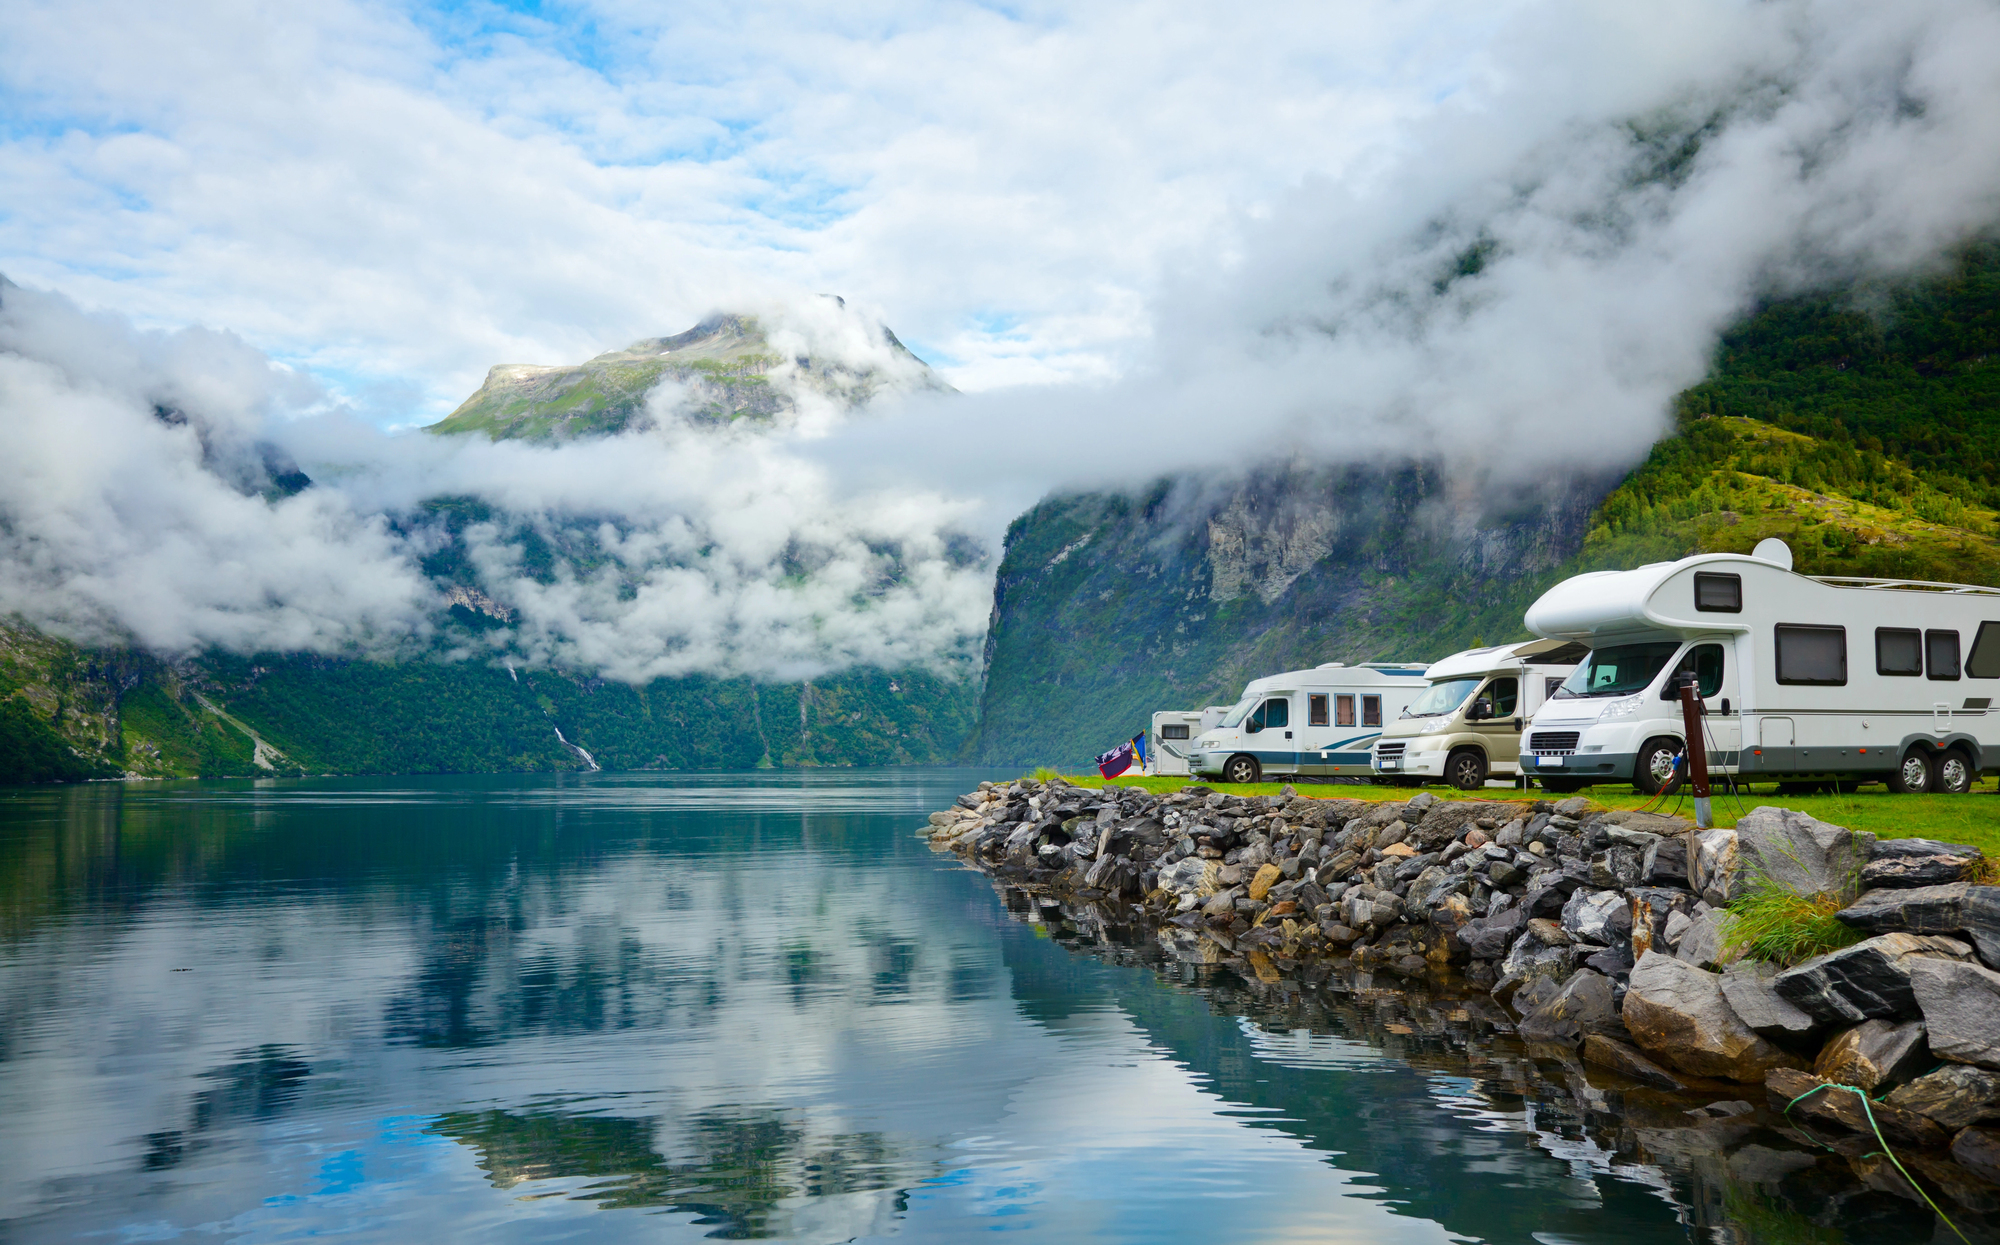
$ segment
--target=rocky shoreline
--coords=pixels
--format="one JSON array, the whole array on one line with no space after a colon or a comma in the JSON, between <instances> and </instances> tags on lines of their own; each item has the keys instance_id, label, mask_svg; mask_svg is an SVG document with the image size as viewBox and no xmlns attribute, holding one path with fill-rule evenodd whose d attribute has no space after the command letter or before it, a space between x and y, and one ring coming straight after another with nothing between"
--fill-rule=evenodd
<instances>
[{"instance_id":1,"label":"rocky shoreline","mask_svg":"<svg viewBox=\"0 0 2000 1245\"><path fill-rule=\"evenodd\" d=\"M1194 785L1163 797L1135 787L1090 788L1026 779L981 787L930 818L930 842L996 879L1015 906L1052 905L1062 919L1128 946L1155 943L1167 963L1200 967L1265 992L1337 980L1346 992L1456 998L1444 1011L1521 1044L1531 1058L1553 1064L1583 1113L1604 1113L1604 1096L1674 1107L1717 1156L1751 1128L1842 1158L1859 1186L1939 1206L1961 1227L2000 1228L2000 893L1977 849L1922 839L1881 840L1784 809L1756 808L1730 830L1697 831L1681 818L1592 810L1587 801L1440 801L1425 792L1406 802L1224 794ZM1745 958L1727 939L1731 904L1761 884L1818 896L1861 941L1787 967Z\"/></svg>"}]
</instances>

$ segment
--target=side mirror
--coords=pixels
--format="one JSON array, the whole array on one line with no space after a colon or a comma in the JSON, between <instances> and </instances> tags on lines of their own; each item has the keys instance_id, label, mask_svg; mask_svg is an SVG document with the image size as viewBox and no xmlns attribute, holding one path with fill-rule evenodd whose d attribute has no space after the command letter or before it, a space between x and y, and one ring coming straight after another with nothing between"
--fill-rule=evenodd
<instances>
[{"instance_id":1,"label":"side mirror","mask_svg":"<svg viewBox=\"0 0 2000 1245\"><path fill-rule=\"evenodd\" d=\"M1720 702L1720 714L1724 716L1730 715L1731 711L1731 703L1728 697L1723 697Z\"/></svg>"},{"instance_id":2,"label":"side mirror","mask_svg":"<svg viewBox=\"0 0 2000 1245\"><path fill-rule=\"evenodd\" d=\"M1254 734L1259 732L1263 729L1263 725L1259 720L1252 719L1245 722L1244 727L1245 732Z\"/></svg>"},{"instance_id":3,"label":"side mirror","mask_svg":"<svg viewBox=\"0 0 2000 1245\"><path fill-rule=\"evenodd\" d=\"M1493 710L1491 702L1485 699L1475 700L1468 709L1466 716L1469 721L1477 721L1488 720L1493 717Z\"/></svg>"}]
</instances>

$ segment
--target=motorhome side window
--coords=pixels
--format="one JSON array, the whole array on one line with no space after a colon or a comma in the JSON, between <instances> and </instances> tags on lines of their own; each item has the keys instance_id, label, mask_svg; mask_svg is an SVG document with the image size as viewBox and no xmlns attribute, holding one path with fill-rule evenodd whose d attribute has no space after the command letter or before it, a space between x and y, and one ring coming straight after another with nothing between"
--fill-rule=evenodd
<instances>
[{"instance_id":1,"label":"motorhome side window","mask_svg":"<svg viewBox=\"0 0 2000 1245\"><path fill-rule=\"evenodd\" d=\"M1775 627L1776 679L1780 684L1843 685L1847 682L1845 628L1840 626L1779 624Z\"/></svg>"},{"instance_id":2,"label":"motorhome side window","mask_svg":"<svg viewBox=\"0 0 2000 1245\"><path fill-rule=\"evenodd\" d=\"M1365 694L1361 697L1362 709L1362 725L1368 727L1380 727L1382 723L1382 699L1380 695Z\"/></svg>"},{"instance_id":3,"label":"motorhome side window","mask_svg":"<svg viewBox=\"0 0 2000 1245\"><path fill-rule=\"evenodd\" d=\"M1336 697L1337 725L1341 727L1351 727L1355 725L1355 709L1354 696L1350 694L1342 694Z\"/></svg>"},{"instance_id":4,"label":"motorhome side window","mask_svg":"<svg viewBox=\"0 0 2000 1245\"><path fill-rule=\"evenodd\" d=\"M1915 629L1893 628L1877 628L1876 633L1876 665L1878 674L1886 676L1920 676L1923 672L1923 650L1921 633Z\"/></svg>"},{"instance_id":5,"label":"motorhome side window","mask_svg":"<svg viewBox=\"0 0 2000 1245\"><path fill-rule=\"evenodd\" d=\"M1925 637L1927 676L1933 680L1956 680L1960 678L1960 660L1959 633L1954 630L1926 630Z\"/></svg>"},{"instance_id":6,"label":"motorhome side window","mask_svg":"<svg viewBox=\"0 0 2000 1245\"><path fill-rule=\"evenodd\" d=\"M1321 727L1329 725L1328 704L1328 696L1324 694L1308 694L1309 726Z\"/></svg>"},{"instance_id":7,"label":"motorhome side window","mask_svg":"<svg viewBox=\"0 0 2000 1245\"><path fill-rule=\"evenodd\" d=\"M1987 621L1981 623L1965 666L1965 673L1968 677L1981 679L2000 678L2000 622Z\"/></svg>"},{"instance_id":8,"label":"motorhome side window","mask_svg":"<svg viewBox=\"0 0 2000 1245\"><path fill-rule=\"evenodd\" d=\"M1518 682L1514 677L1496 678L1488 687L1487 696L1492 704L1492 710L1494 718L1508 718L1514 715L1518 701Z\"/></svg>"},{"instance_id":9,"label":"motorhome side window","mask_svg":"<svg viewBox=\"0 0 2000 1245\"><path fill-rule=\"evenodd\" d=\"M1161 738L1167 740L1187 740L1190 736L1189 726L1185 724L1163 724L1161 731Z\"/></svg>"},{"instance_id":10,"label":"motorhome side window","mask_svg":"<svg viewBox=\"0 0 2000 1245\"><path fill-rule=\"evenodd\" d=\"M1740 575L1732 573L1698 572L1694 575L1695 606L1698 611L1739 613L1742 607L1742 584Z\"/></svg>"}]
</instances>

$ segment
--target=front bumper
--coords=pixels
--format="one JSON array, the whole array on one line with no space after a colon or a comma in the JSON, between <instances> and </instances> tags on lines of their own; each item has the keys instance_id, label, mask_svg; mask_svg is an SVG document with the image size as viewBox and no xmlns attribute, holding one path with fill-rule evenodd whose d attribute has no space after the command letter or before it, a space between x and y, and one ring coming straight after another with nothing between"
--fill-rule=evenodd
<instances>
[{"instance_id":1,"label":"front bumper","mask_svg":"<svg viewBox=\"0 0 2000 1245\"><path fill-rule=\"evenodd\" d=\"M1406 751L1400 758L1384 759L1378 756L1371 760L1371 771L1380 775L1434 777L1441 776L1447 753L1441 750L1433 752Z\"/></svg>"},{"instance_id":2,"label":"front bumper","mask_svg":"<svg viewBox=\"0 0 2000 1245\"><path fill-rule=\"evenodd\" d=\"M1579 752L1566 754L1524 753L1522 757L1522 769L1531 776L1572 777L1598 781L1629 781L1633 775L1637 757L1636 752Z\"/></svg>"}]
</instances>

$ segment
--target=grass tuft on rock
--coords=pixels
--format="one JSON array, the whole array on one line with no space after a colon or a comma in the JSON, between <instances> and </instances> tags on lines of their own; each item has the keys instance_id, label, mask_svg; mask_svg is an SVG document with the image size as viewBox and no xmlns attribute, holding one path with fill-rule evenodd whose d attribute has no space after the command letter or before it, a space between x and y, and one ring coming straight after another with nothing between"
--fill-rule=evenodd
<instances>
[{"instance_id":1,"label":"grass tuft on rock","mask_svg":"<svg viewBox=\"0 0 2000 1245\"><path fill-rule=\"evenodd\" d=\"M1724 936L1725 949L1740 948L1747 957L1789 966L1863 940L1867 935L1835 919L1835 914L1846 905L1841 896L1829 893L1804 894L1766 879L1727 905L1731 918Z\"/></svg>"}]
</instances>

